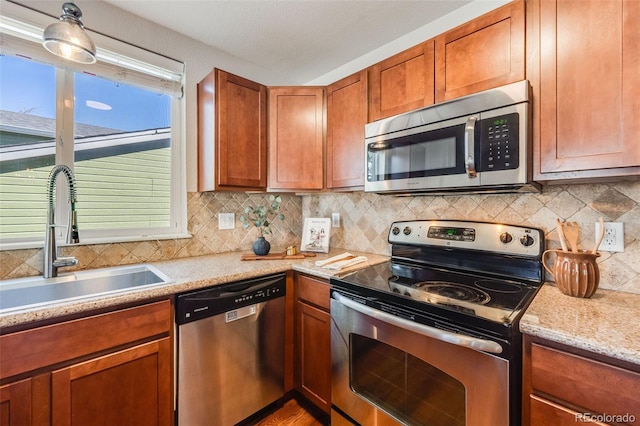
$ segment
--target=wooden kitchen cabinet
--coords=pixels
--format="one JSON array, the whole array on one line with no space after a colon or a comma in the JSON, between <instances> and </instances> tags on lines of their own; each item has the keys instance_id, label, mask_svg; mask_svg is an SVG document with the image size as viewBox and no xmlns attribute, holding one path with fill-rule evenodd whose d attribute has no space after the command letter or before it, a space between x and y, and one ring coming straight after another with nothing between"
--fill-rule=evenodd
<instances>
[{"instance_id":1,"label":"wooden kitchen cabinet","mask_svg":"<svg viewBox=\"0 0 640 426\"><path fill-rule=\"evenodd\" d=\"M582 416L586 413L593 415L622 415L633 416L637 421L640 417L640 368L633 370L621 365L616 361L565 346L551 343L525 334L524 339L523 364L523 425L538 426L556 425L561 426L592 422Z\"/></svg>"},{"instance_id":2,"label":"wooden kitchen cabinet","mask_svg":"<svg viewBox=\"0 0 640 426\"><path fill-rule=\"evenodd\" d=\"M534 92L533 112L534 164L534 179L539 181L566 180L581 178L607 178L619 176L640 175L640 120L636 119L640 106L640 32L637 27L640 17L640 2L633 0L589 1L549 0L527 0L527 47L528 55L527 78L531 81Z\"/></svg>"},{"instance_id":3,"label":"wooden kitchen cabinet","mask_svg":"<svg viewBox=\"0 0 640 426\"><path fill-rule=\"evenodd\" d=\"M5 384L0 389L1 425L39 425L104 424L169 425L173 424L172 345L172 304L167 300L11 333L0 336L0 378Z\"/></svg>"},{"instance_id":4,"label":"wooden kitchen cabinet","mask_svg":"<svg viewBox=\"0 0 640 426\"><path fill-rule=\"evenodd\" d=\"M322 190L324 183L324 140L325 118L325 94L323 87L269 87L268 91L269 119L269 175L268 186L269 190L290 191Z\"/></svg>"},{"instance_id":5,"label":"wooden kitchen cabinet","mask_svg":"<svg viewBox=\"0 0 640 426\"><path fill-rule=\"evenodd\" d=\"M296 274L296 291L295 324L296 332L294 382L295 388L306 398L329 415L331 407L331 350L330 307L330 287L327 281L309 277L301 274Z\"/></svg>"},{"instance_id":6,"label":"wooden kitchen cabinet","mask_svg":"<svg viewBox=\"0 0 640 426\"><path fill-rule=\"evenodd\" d=\"M367 71L362 71L332 84L327 87L327 120L326 179L326 189L349 189L364 188L364 128L367 121Z\"/></svg>"},{"instance_id":7,"label":"wooden kitchen cabinet","mask_svg":"<svg viewBox=\"0 0 640 426\"><path fill-rule=\"evenodd\" d=\"M0 387L0 426L11 426L28 425L32 424L31 417L32 413L31 396L31 379L25 379L6 385Z\"/></svg>"},{"instance_id":8,"label":"wooden kitchen cabinet","mask_svg":"<svg viewBox=\"0 0 640 426\"><path fill-rule=\"evenodd\" d=\"M267 184L267 87L260 84L215 68L198 85L198 191L223 190L266 190Z\"/></svg>"},{"instance_id":9,"label":"wooden kitchen cabinet","mask_svg":"<svg viewBox=\"0 0 640 426\"><path fill-rule=\"evenodd\" d=\"M435 101L439 102L467 95L525 79L525 5L523 0L517 0L459 26L435 38Z\"/></svg>"},{"instance_id":10,"label":"wooden kitchen cabinet","mask_svg":"<svg viewBox=\"0 0 640 426\"><path fill-rule=\"evenodd\" d=\"M369 85L369 122L374 121L426 106L434 103L434 40L429 40L371 66L368 71Z\"/></svg>"}]
</instances>

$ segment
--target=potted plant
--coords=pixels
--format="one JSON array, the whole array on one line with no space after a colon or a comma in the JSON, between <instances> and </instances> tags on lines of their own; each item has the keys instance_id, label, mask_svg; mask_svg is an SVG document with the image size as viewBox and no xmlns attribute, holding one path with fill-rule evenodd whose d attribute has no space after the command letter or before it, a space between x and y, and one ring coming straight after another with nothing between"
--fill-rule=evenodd
<instances>
[{"instance_id":1,"label":"potted plant","mask_svg":"<svg viewBox=\"0 0 640 426\"><path fill-rule=\"evenodd\" d=\"M249 229L252 224L259 229L260 235L254 243L252 248L254 253L261 256L269 253L270 247L270 243L266 240L264 236L272 233L270 226L275 218L284 220L284 215L279 211L282 200L281 196L269 195L269 206L246 207L243 214L240 217L240 221L242 222L245 229Z\"/></svg>"}]
</instances>

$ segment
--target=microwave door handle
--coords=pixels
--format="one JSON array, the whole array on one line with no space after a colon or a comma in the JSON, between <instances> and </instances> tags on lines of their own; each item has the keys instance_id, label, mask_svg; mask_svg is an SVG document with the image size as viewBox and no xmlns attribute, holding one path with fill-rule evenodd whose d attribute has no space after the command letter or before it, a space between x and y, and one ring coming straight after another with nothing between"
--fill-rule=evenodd
<instances>
[{"instance_id":1,"label":"microwave door handle","mask_svg":"<svg viewBox=\"0 0 640 426\"><path fill-rule=\"evenodd\" d=\"M351 309L368 316L415 333L459 346L490 353L499 354L503 350L500 344L496 342L458 334L428 326L398 317L378 310L354 301L335 292L333 292L333 299Z\"/></svg>"},{"instance_id":2,"label":"microwave door handle","mask_svg":"<svg viewBox=\"0 0 640 426\"><path fill-rule=\"evenodd\" d=\"M465 127L465 134L464 138L465 148L465 169L467 174L469 178L476 178L477 174L474 155L475 153L475 125L477 120L477 116L472 116L468 118Z\"/></svg>"}]
</instances>

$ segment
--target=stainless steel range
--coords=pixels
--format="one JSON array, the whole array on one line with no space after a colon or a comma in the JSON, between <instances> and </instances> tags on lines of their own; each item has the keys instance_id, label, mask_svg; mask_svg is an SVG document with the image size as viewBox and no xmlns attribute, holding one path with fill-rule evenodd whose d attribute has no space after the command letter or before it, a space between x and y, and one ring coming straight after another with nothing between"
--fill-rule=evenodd
<instances>
[{"instance_id":1,"label":"stainless steel range","mask_svg":"<svg viewBox=\"0 0 640 426\"><path fill-rule=\"evenodd\" d=\"M393 222L389 232L392 254L390 262L368 267L340 278L332 278L331 327L333 376L332 381L332 424L389 425L516 425L520 423L521 375L521 336L518 329L519 319L543 282L542 254L544 250L544 232L536 228L483 222L428 220Z\"/></svg>"}]
</instances>

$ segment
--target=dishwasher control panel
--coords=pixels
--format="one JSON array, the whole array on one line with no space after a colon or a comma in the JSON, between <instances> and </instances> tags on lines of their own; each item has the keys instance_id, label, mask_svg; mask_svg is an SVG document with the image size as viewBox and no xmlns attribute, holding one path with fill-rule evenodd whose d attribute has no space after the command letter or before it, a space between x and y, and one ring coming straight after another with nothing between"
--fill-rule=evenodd
<instances>
[{"instance_id":1,"label":"dishwasher control panel","mask_svg":"<svg viewBox=\"0 0 640 426\"><path fill-rule=\"evenodd\" d=\"M285 273L269 276L223 284L178 295L176 299L176 315L175 320L178 325L184 324L201 319L239 309L248 306L257 304L286 295L286 284Z\"/></svg>"}]
</instances>

